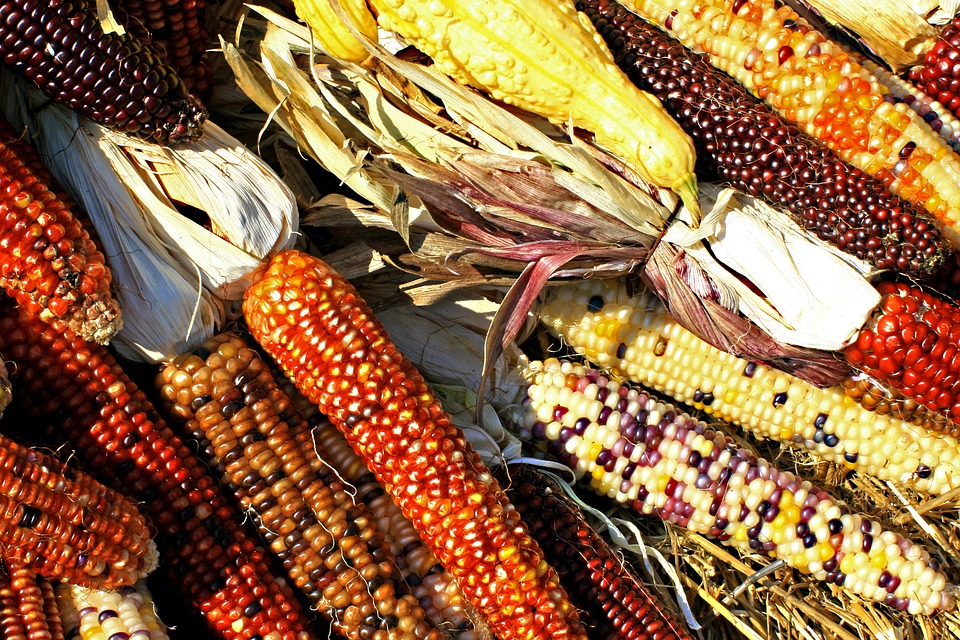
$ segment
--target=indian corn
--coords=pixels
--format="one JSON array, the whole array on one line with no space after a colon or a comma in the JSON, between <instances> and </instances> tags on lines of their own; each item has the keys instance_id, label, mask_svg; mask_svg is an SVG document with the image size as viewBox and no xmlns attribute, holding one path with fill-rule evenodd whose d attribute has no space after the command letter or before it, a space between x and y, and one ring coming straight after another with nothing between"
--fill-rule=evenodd
<instances>
[{"instance_id":1,"label":"indian corn","mask_svg":"<svg viewBox=\"0 0 960 640\"><path fill-rule=\"evenodd\" d=\"M960 115L960 16L955 16L952 21L943 27L936 42L925 55L922 63L910 69L908 76L910 81L933 98L945 106L956 115Z\"/></svg>"},{"instance_id":2,"label":"indian corn","mask_svg":"<svg viewBox=\"0 0 960 640\"><path fill-rule=\"evenodd\" d=\"M360 63L369 57L369 52L339 17L332 6L333 2L338 2L343 12L352 21L354 29L375 43L378 38L377 22L364 0L294 0L293 4L297 15L308 24L314 37L325 52L334 57L346 61Z\"/></svg>"},{"instance_id":3,"label":"indian corn","mask_svg":"<svg viewBox=\"0 0 960 640\"><path fill-rule=\"evenodd\" d=\"M29 569L14 562L6 561L0 569L0 635L6 640L64 640L63 625L56 603L52 584L47 580L38 576Z\"/></svg>"},{"instance_id":4,"label":"indian corn","mask_svg":"<svg viewBox=\"0 0 960 640\"><path fill-rule=\"evenodd\" d=\"M808 450L826 460L927 493L939 494L960 485L960 444L955 437L932 432L902 420L869 411L845 395L842 384L822 389L764 364L739 358L709 345L671 319L660 300L647 289L631 296L624 280L584 280L552 289L540 309L541 320L563 341L592 362L721 419L746 428L755 434Z\"/></svg>"},{"instance_id":5,"label":"indian corn","mask_svg":"<svg viewBox=\"0 0 960 640\"><path fill-rule=\"evenodd\" d=\"M114 591L93 590L64 583L57 585L55 595L66 633L66 640L169 640L167 629L159 619L156 613L152 596L144 581L139 581L134 585Z\"/></svg>"},{"instance_id":6,"label":"indian corn","mask_svg":"<svg viewBox=\"0 0 960 640\"><path fill-rule=\"evenodd\" d=\"M281 251L259 272L245 296L242 310L252 334L304 394L328 416L413 523L425 543L456 578L464 594L500 640L535 637L584 638L584 630L557 579L493 477L442 408L412 364L398 352L379 323L351 285L322 261L297 251Z\"/></svg>"},{"instance_id":7,"label":"indian corn","mask_svg":"<svg viewBox=\"0 0 960 640\"><path fill-rule=\"evenodd\" d=\"M699 164L729 185L790 211L803 226L847 252L872 263L879 269L895 269L921 276L934 270L949 251L949 246L929 216L889 192L878 180L845 162L822 143L801 131L797 126L779 117L771 108L748 93L744 87L662 31L635 16L614 0L577 0L577 7L592 20L622 69L637 86L660 99L667 111L695 141Z\"/></svg>"},{"instance_id":8,"label":"indian corn","mask_svg":"<svg viewBox=\"0 0 960 640\"><path fill-rule=\"evenodd\" d=\"M652 514L687 529L715 537L727 545L781 559L816 580L830 582L864 598L916 614L954 608L953 588L926 549L858 514L822 490L737 446L734 440L639 389L626 385L615 376L571 362L553 359L530 363L525 372L529 385L522 418L522 438L545 446L597 492L645 514Z\"/></svg>"},{"instance_id":9,"label":"indian corn","mask_svg":"<svg viewBox=\"0 0 960 640\"><path fill-rule=\"evenodd\" d=\"M328 469L313 467L308 459L315 450L301 445L310 439L310 427L292 407L289 397L279 389L267 365L241 337L222 333L163 368L155 381L168 413L213 453L216 466L223 466L225 485L233 487L245 511L256 513L260 531L284 564L293 583L305 593L312 606L331 620L333 630L347 638L383 638L437 640L441 635L425 620L425 613L415 598L405 592L388 546L373 517L361 501L356 503L342 482Z\"/></svg>"}]
</instances>

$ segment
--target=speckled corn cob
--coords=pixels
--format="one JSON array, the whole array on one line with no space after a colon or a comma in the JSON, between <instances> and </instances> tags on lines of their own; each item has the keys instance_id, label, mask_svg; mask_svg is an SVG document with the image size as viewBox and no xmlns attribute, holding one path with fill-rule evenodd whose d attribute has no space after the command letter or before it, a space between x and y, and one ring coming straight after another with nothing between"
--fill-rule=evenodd
<instances>
[{"instance_id":1,"label":"speckled corn cob","mask_svg":"<svg viewBox=\"0 0 960 640\"><path fill-rule=\"evenodd\" d=\"M894 104L886 100L887 89L838 45L811 28L780 0L624 0L622 4L664 29L692 49L702 51L713 65L730 74L784 117L798 124L807 132L825 143L845 160L878 178L893 193L933 214L943 225L945 235L956 247L960 241L960 159L924 119L905 104Z\"/></svg>"},{"instance_id":2,"label":"speckled corn cob","mask_svg":"<svg viewBox=\"0 0 960 640\"><path fill-rule=\"evenodd\" d=\"M290 586L275 574L262 547L242 527L243 515L225 501L217 483L200 460L160 419L143 392L134 384L105 348L88 344L68 331L58 331L20 310L0 316L0 350L16 364L16 383L30 399L24 408L42 422L33 426L32 435L39 438L42 425L50 427L48 435L59 445L65 438L98 477L138 500L156 528L162 566L185 601L205 617L216 637L241 640L272 638L279 640L305 640L312 637L308 622Z\"/></svg>"},{"instance_id":3,"label":"speckled corn cob","mask_svg":"<svg viewBox=\"0 0 960 640\"><path fill-rule=\"evenodd\" d=\"M51 583L39 577L29 569L8 560L0 570L0 635L6 640L64 640L63 625L57 608Z\"/></svg>"},{"instance_id":4,"label":"speckled corn cob","mask_svg":"<svg viewBox=\"0 0 960 640\"><path fill-rule=\"evenodd\" d=\"M852 398L865 408L880 414L888 414L894 417L934 431L943 432L954 437L960 437L960 426L942 413L929 409L916 401L885 385L880 381L862 372L855 372L841 382L847 395Z\"/></svg>"},{"instance_id":5,"label":"speckled corn cob","mask_svg":"<svg viewBox=\"0 0 960 640\"><path fill-rule=\"evenodd\" d=\"M413 596L405 594L387 544L374 519L361 501L357 503L330 469L315 470L307 460L312 451L297 442L309 439L310 427L292 408L288 395L279 390L268 367L245 341L236 335L221 334L163 368L155 381L168 413L215 454L215 464L224 466L225 478L234 488L244 510L256 512L261 533L283 562L294 584L306 594L312 606L332 620L334 632L357 640L367 638L437 640L442 636L426 620L425 613Z\"/></svg>"},{"instance_id":6,"label":"speckled corn cob","mask_svg":"<svg viewBox=\"0 0 960 640\"><path fill-rule=\"evenodd\" d=\"M831 582L863 597L915 614L956 607L952 587L925 549L855 513L820 489L738 447L732 439L638 389L627 386L614 376L581 365L553 359L529 364L524 373L529 383L520 432L525 440L540 443L589 482L592 489L643 513L652 514L695 532L713 535L726 544L779 558L818 580Z\"/></svg>"},{"instance_id":7,"label":"speckled corn cob","mask_svg":"<svg viewBox=\"0 0 960 640\"><path fill-rule=\"evenodd\" d=\"M151 594L144 582L140 581L134 585L117 591L107 591L93 590L62 583L56 587L56 600L61 612L67 640L169 640L167 629L158 618Z\"/></svg>"},{"instance_id":8,"label":"speckled corn cob","mask_svg":"<svg viewBox=\"0 0 960 640\"><path fill-rule=\"evenodd\" d=\"M445 567L455 576L462 591L500 640L519 638L585 638L584 631L557 578L482 461L448 417L412 364L397 351L382 327L350 284L322 261L297 251L284 251L274 257L246 293L243 310L252 334L306 396L315 402L345 436Z\"/></svg>"},{"instance_id":9,"label":"speckled corn cob","mask_svg":"<svg viewBox=\"0 0 960 640\"><path fill-rule=\"evenodd\" d=\"M79 207L71 200L61 197L48 169L44 167L36 150L24 141L5 119L0 116L0 286L21 305L47 322L58 321L89 340L106 344L122 326L119 307L110 292L112 275L105 263L105 258L79 220Z\"/></svg>"},{"instance_id":10,"label":"speckled corn cob","mask_svg":"<svg viewBox=\"0 0 960 640\"><path fill-rule=\"evenodd\" d=\"M892 417L868 411L846 395L842 385L821 389L761 363L747 361L712 347L671 319L659 299L646 289L631 297L623 280L587 280L551 289L540 310L541 320L560 338L592 362L721 419L744 427L757 435L804 448L829 461L927 493L939 494L960 485L960 441Z\"/></svg>"},{"instance_id":11,"label":"speckled corn cob","mask_svg":"<svg viewBox=\"0 0 960 640\"><path fill-rule=\"evenodd\" d=\"M558 484L532 467L517 464L508 470L499 470L498 476L531 532L544 551L549 562L556 566L562 582L574 598L574 603L594 618L607 620L621 640L693 640L690 635L657 598L651 594L604 539L585 520L580 510L564 493Z\"/></svg>"},{"instance_id":12,"label":"speckled corn cob","mask_svg":"<svg viewBox=\"0 0 960 640\"><path fill-rule=\"evenodd\" d=\"M384 532L393 557L397 559L403 578L429 617L438 628L451 630L459 640L479 640L484 637L485 625L477 620L472 608L465 600L455 580L420 538L415 528L349 445L343 435L323 417L314 427L310 446L316 451L315 459L322 466L333 470L351 485L356 502L366 505L375 516L380 530Z\"/></svg>"},{"instance_id":13,"label":"speckled corn cob","mask_svg":"<svg viewBox=\"0 0 960 640\"><path fill-rule=\"evenodd\" d=\"M104 33L98 18L96 0L21 0L0 4L0 59L9 68L33 82L49 98L103 125L158 142L175 142L199 137L206 114L201 104L191 95L173 68L162 62L154 50L131 34Z\"/></svg>"}]
</instances>

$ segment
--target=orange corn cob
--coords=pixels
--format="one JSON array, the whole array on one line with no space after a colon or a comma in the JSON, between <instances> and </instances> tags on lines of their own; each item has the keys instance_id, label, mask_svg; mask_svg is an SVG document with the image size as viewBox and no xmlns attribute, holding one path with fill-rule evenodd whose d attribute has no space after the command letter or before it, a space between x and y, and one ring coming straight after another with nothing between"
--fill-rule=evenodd
<instances>
[{"instance_id":1,"label":"orange corn cob","mask_svg":"<svg viewBox=\"0 0 960 640\"><path fill-rule=\"evenodd\" d=\"M112 276L101 253L75 214L79 209L73 201L61 197L49 171L44 167L36 150L21 139L5 119L0 116L0 284L18 303L48 322L58 320L86 339L106 344L122 326L119 307L110 292Z\"/></svg>"},{"instance_id":2,"label":"orange corn cob","mask_svg":"<svg viewBox=\"0 0 960 640\"><path fill-rule=\"evenodd\" d=\"M712 64L734 77L781 114L829 146L845 160L878 178L893 193L932 213L943 225L945 234L955 247L960 243L960 159L922 117L903 103L896 104L885 87L837 44L810 28L795 12L778 0L624 0L623 5L665 29L691 49L704 51Z\"/></svg>"},{"instance_id":3,"label":"orange corn cob","mask_svg":"<svg viewBox=\"0 0 960 640\"><path fill-rule=\"evenodd\" d=\"M360 639L373 637L436 640L442 636L425 621L425 613L415 599L404 591L384 537L363 502L355 504L342 482L328 469L315 470L307 459L310 451L299 443L310 438L310 428L292 407L288 396L279 389L267 365L240 337L223 333L163 368L155 381L168 412L208 449L212 448L217 466L224 466L224 480L232 486L244 510L257 512L261 531L271 548L280 556L294 584L305 592L312 606L332 620L333 630L348 638Z\"/></svg>"},{"instance_id":4,"label":"orange corn cob","mask_svg":"<svg viewBox=\"0 0 960 640\"><path fill-rule=\"evenodd\" d=\"M86 343L71 332L54 329L19 309L0 317L0 350L16 363L16 382L30 399L26 410L38 417L53 421L53 436L66 439L99 477L140 501L156 529L162 565L189 604L201 612L218 637L232 639L276 638L280 640L301 640L312 637L308 623L290 587L274 574L263 549L242 527L243 516L226 502L216 481L196 455L162 422L143 392L138 389L105 348Z\"/></svg>"},{"instance_id":5,"label":"orange corn cob","mask_svg":"<svg viewBox=\"0 0 960 640\"><path fill-rule=\"evenodd\" d=\"M0 633L5 640L64 640L63 628L51 583L39 577L31 570L8 560L0 570Z\"/></svg>"},{"instance_id":6,"label":"orange corn cob","mask_svg":"<svg viewBox=\"0 0 960 640\"><path fill-rule=\"evenodd\" d=\"M258 272L244 299L244 314L252 333L305 395L319 406L362 458L446 568L455 576L462 590L498 638L585 638L584 629L553 571L493 477L442 408L412 364L398 352L373 314L349 283L322 261L294 250L277 253L266 268Z\"/></svg>"}]
</instances>

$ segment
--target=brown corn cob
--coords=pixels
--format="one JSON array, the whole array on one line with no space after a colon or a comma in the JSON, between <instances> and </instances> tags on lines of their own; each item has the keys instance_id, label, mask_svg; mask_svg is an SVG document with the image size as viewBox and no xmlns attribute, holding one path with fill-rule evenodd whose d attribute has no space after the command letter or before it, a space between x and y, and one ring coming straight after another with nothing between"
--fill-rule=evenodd
<instances>
[{"instance_id":1,"label":"brown corn cob","mask_svg":"<svg viewBox=\"0 0 960 640\"><path fill-rule=\"evenodd\" d=\"M25 410L36 416L55 420L52 436L67 439L100 478L140 501L156 528L162 564L187 602L201 612L218 637L245 640L261 637L295 640L312 637L309 625L289 585L275 575L261 546L241 528L242 515L228 504L201 461L169 429L143 394L104 348L88 344L69 331L58 331L19 309L0 318L0 350L16 362L17 382L31 399Z\"/></svg>"},{"instance_id":2,"label":"brown corn cob","mask_svg":"<svg viewBox=\"0 0 960 640\"><path fill-rule=\"evenodd\" d=\"M498 475L525 523L546 554L547 560L557 568L562 582L574 599L574 604L600 618L604 617L610 621L619 638L626 640L691 640L690 634L632 573L606 541L585 520L579 508L566 497L558 483L531 467L520 465L501 471Z\"/></svg>"},{"instance_id":3,"label":"brown corn cob","mask_svg":"<svg viewBox=\"0 0 960 640\"><path fill-rule=\"evenodd\" d=\"M364 464L362 460L350 447L343 435L322 417L314 428L310 445L316 451L314 458L322 467L332 468L353 487L355 501L365 505L375 514L380 530L384 531L393 555L398 561L403 577L431 620L439 627L453 629L460 640L476 640L484 636L486 625L478 620L473 609L466 600L453 577L424 543L414 527Z\"/></svg>"},{"instance_id":4,"label":"brown corn cob","mask_svg":"<svg viewBox=\"0 0 960 640\"><path fill-rule=\"evenodd\" d=\"M154 567L155 560L150 553L152 549L147 522L126 498L102 485L91 477L70 468L53 458L0 435L0 544L4 559L36 572L47 579L71 581L78 584L108 588L131 584Z\"/></svg>"},{"instance_id":5,"label":"brown corn cob","mask_svg":"<svg viewBox=\"0 0 960 640\"><path fill-rule=\"evenodd\" d=\"M64 640L63 626L55 600L52 584L37 575L29 569L14 562L6 561L0 573L0 633L5 640Z\"/></svg>"},{"instance_id":6,"label":"brown corn cob","mask_svg":"<svg viewBox=\"0 0 960 640\"><path fill-rule=\"evenodd\" d=\"M244 312L250 331L306 396L315 402L345 436L447 569L455 576L461 589L498 638L584 638L584 630L557 577L480 458L451 421L412 364L398 352L373 314L349 283L321 261L298 251L278 252L245 294Z\"/></svg>"},{"instance_id":7,"label":"brown corn cob","mask_svg":"<svg viewBox=\"0 0 960 640\"><path fill-rule=\"evenodd\" d=\"M305 592L312 605L332 620L334 630L348 638L439 639L441 634L426 620L425 613L413 596L404 593L387 544L374 519L362 503L355 505L342 482L328 468L318 473L307 459L308 451L297 443L309 437L310 428L292 407L288 396L279 389L268 367L240 336L221 334L163 368L155 381L169 413L206 447L211 447L228 480L235 486L242 508L258 513L261 532L284 563L294 583Z\"/></svg>"},{"instance_id":8,"label":"brown corn cob","mask_svg":"<svg viewBox=\"0 0 960 640\"><path fill-rule=\"evenodd\" d=\"M98 18L96 0L21 0L0 5L0 55L6 66L36 84L47 97L105 126L162 143L186 140L200 136L206 114L200 102L191 95L173 68L161 61L157 52L132 34L104 33Z\"/></svg>"},{"instance_id":9,"label":"brown corn cob","mask_svg":"<svg viewBox=\"0 0 960 640\"><path fill-rule=\"evenodd\" d=\"M0 285L21 305L47 322L58 321L89 340L106 344L122 326L119 307L110 292L112 277L104 257L80 222L77 204L61 196L49 170L44 166L36 150L19 136L4 118L0 117L0 255Z\"/></svg>"}]
</instances>

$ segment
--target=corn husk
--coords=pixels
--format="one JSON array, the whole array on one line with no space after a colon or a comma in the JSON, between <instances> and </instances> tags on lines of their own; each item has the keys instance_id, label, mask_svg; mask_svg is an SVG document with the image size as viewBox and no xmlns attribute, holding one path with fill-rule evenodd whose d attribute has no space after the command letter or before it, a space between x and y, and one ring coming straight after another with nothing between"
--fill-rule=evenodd
<instances>
[{"instance_id":1,"label":"corn husk","mask_svg":"<svg viewBox=\"0 0 960 640\"><path fill-rule=\"evenodd\" d=\"M168 360L210 338L229 315L231 304L243 294L250 276L264 257L293 244L298 226L297 204L289 189L269 166L211 122L203 139L169 149L107 130L55 105L49 105L41 95L5 74L0 84L4 93L4 110L14 126L23 129L60 182L90 216L114 275L116 294L126 318L125 326L112 343L120 354L128 359L152 362ZM199 222L181 213L184 205L202 218Z\"/></svg>"}]
</instances>

